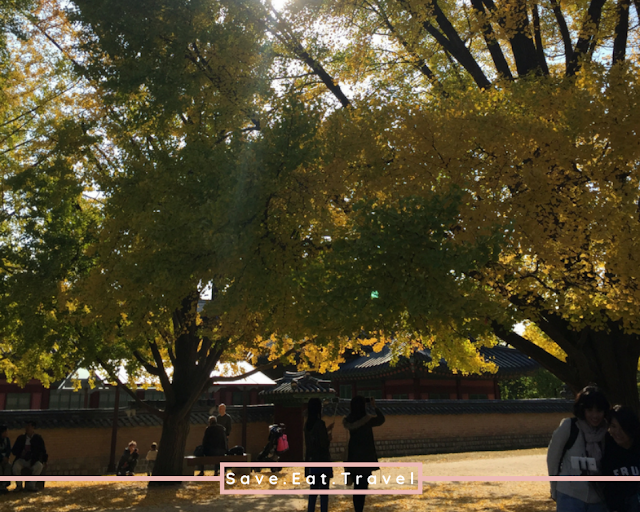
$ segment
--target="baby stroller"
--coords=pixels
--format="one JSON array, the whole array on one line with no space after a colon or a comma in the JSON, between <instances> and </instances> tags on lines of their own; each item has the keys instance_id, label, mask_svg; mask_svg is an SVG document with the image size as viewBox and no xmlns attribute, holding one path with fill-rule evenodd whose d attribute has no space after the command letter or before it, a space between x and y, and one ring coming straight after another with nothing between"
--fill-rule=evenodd
<instances>
[{"instance_id":1,"label":"baby stroller","mask_svg":"<svg viewBox=\"0 0 640 512\"><path fill-rule=\"evenodd\" d=\"M278 462L281 454L288 450L289 446L287 436L284 432L286 428L286 426L283 422L278 424L269 425L269 434L268 441L261 453L257 456L257 461L262 462ZM272 466L271 471L276 472L280 471L283 468L273 467ZM256 468L257 472L262 468Z\"/></svg>"}]
</instances>

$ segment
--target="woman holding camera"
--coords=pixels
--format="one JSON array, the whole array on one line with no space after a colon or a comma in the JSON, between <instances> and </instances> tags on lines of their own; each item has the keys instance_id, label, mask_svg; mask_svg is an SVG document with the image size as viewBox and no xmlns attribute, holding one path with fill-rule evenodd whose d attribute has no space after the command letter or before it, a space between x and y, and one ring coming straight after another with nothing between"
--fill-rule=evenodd
<instances>
[{"instance_id":1,"label":"woman holding camera","mask_svg":"<svg viewBox=\"0 0 640 512\"><path fill-rule=\"evenodd\" d=\"M381 411L376 407L375 400L371 398L370 403L375 412L375 416L366 415L366 401L365 397L357 395L351 400L350 414L343 419L343 425L349 434L348 452L346 462L378 462L372 427L380 426L385 422L385 418ZM345 468L345 471L350 472L353 477L354 489L368 489L368 478L377 467ZM354 495L353 500L355 512L363 512L366 495Z\"/></svg>"},{"instance_id":2,"label":"woman holding camera","mask_svg":"<svg viewBox=\"0 0 640 512\"><path fill-rule=\"evenodd\" d=\"M332 435L330 434L334 424L327 427L322 419L322 401L318 398L310 398L308 403L307 412L307 420L304 427L306 454L305 460L308 462L330 462L331 460L329 449ZM333 472L332 468L323 468L314 467L305 469L305 476L314 475L314 483L309 487L312 489L329 489L329 479L333 477ZM328 512L328 495L320 495L320 504L321 512ZM314 512L316 505L317 495L309 495L308 504L308 512Z\"/></svg>"}]
</instances>

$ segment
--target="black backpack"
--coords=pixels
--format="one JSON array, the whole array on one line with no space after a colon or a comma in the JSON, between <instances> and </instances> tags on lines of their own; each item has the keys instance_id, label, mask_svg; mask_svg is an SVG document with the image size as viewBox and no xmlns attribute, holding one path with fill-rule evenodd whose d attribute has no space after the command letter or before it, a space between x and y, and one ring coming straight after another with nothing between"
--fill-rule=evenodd
<instances>
[{"instance_id":1,"label":"black backpack","mask_svg":"<svg viewBox=\"0 0 640 512\"><path fill-rule=\"evenodd\" d=\"M244 455L244 447L240 446L241 445L236 445L229 450L228 455L240 455L240 456Z\"/></svg>"},{"instance_id":2,"label":"black backpack","mask_svg":"<svg viewBox=\"0 0 640 512\"><path fill-rule=\"evenodd\" d=\"M577 425L577 417L572 417L571 420L571 426L570 435L568 439L563 448L558 467L558 471L557 474L559 475L561 470L564 457L566 453L575 443L579 434L579 429Z\"/></svg>"}]
</instances>

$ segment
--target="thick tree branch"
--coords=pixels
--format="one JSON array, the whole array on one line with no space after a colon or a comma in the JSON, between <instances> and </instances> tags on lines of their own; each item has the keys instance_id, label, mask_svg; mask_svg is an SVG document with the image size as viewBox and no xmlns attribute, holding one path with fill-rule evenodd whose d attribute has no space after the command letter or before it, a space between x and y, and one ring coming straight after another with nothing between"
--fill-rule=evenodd
<instances>
[{"instance_id":1,"label":"thick tree branch","mask_svg":"<svg viewBox=\"0 0 640 512\"><path fill-rule=\"evenodd\" d=\"M539 65L544 75L549 75L549 69L546 60L542 38L538 4L534 3L532 10L534 33L535 47Z\"/></svg>"},{"instance_id":2,"label":"thick tree branch","mask_svg":"<svg viewBox=\"0 0 640 512\"><path fill-rule=\"evenodd\" d=\"M162 419L165 419L165 412L147 403L139 398L135 392L130 389L127 385L121 382L113 368L100 358L96 358L96 360L107 373L109 377L139 405L153 414Z\"/></svg>"},{"instance_id":3,"label":"thick tree branch","mask_svg":"<svg viewBox=\"0 0 640 512\"><path fill-rule=\"evenodd\" d=\"M351 106L351 102L343 92L337 81L328 73L320 62L312 57L304 48L298 39L289 29L285 22L279 16L274 10L277 20L267 14L267 18L270 23L266 27L269 32L281 42L295 55L307 65L316 74L337 100L341 103L342 107L347 108Z\"/></svg>"},{"instance_id":4,"label":"thick tree branch","mask_svg":"<svg viewBox=\"0 0 640 512\"><path fill-rule=\"evenodd\" d=\"M198 351L197 355L199 363L205 364L209 353L213 345L211 339L208 337L203 337L201 341L201 345Z\"/></svg>"},{"instance_id":5,"label":"thick tree branch","mask_svg":"<svg viewBox=\"0 0 640 512\"><path fill-rule=\"evenodd\" d=\"M455 29L439 6L436 0L429 1L429 5L433 10L436 22L440 28L440 30L433 26L429 20L418 14L407 0L397 0L401 5L413 18L419 22L422 26L442 47L447 52L466 69L480 88L485 89L489 88L491 84L477 62L464 43Z\"/></svg>"},{"instance_id":6,"label":"thick tree branch","mask_svg":"<svg viewBox=\"0 0 640 512\"><path fill-rule=\"evenodd\" d=\"M566 363L558 359L540 347L512 331L507 331L504 327L499 324L494 322L492 326L495 333L499 338L530 357L539 363L545 368L565 382L579 386L579 381L577 373Z\"/></svg>"},{"instance_id":7,"label":"thick tree branch","mask_svg":"<svg viewBox=\"0 0 640 512\"><path fill-rule=\"evenodd\" d=\"M510 69L507 61L494 33L491 23L487 19L487 14L482 0L471 0L472 7L481 20L483 35L484 39L493 61L497 72L505 78L512 80L513 76Z\"/></svg>"},{"instance_id":8,"label":"thick tree branch","mask_svg":"<svg viewBox=\"0 0 640 512\"><path fill-rule=\"evenodd\" d=\"M176 363L176 358L173 349L173 347L169 345L167 348L168 354L171 362L173 367L175 367Z\"/></svg>"},{"instance_id":9,"label":"thick tree branch","mask_svg":"<svg viewBox=\"0 0 640 512\"><path fill-rule=\"evenodd\" d=\"M531 72L541 72L542 68L539 63L535 45L530 36L529 20L527 12L527 5L525 0L513 0L510 5L508 17L499 17L498 22L503 28L507 28L510 35L509 40L519 76L524 76ZM491 12L498 12L497 8L493 0L483 0L483 2Z\"/></svg>"},{"instance_id":10,"label":"thick tree branch","mask_svg":"<svg viewBox=\"0 0 640 512\"><path fill-rule=\"evenodd\" d=\"M550 0L551 5L554 13L563 42L565 53L565 63L566 73L568 73L569 65L573 56L573 47L568 27L560 6L557 0Z\"/></svg>"},{"instance_id":11,"label":"thick tree branch","mask_svg":"<svg viewBox=\"0 0 640 512\"><path fill-rule=\"evenodd\" d=\"M148 341L148 343L157 366L158 374L160 381L168 401L175 401L175 394L164 365L163 359L161 355L158 347L155 341Z\"/></svg>"},{"instance_id":12,"label":"thick tree branch","mask_svg":"<svg viewBox=\"0 0 640 512\"><path fill-rule=\"evenodd\" d=\"M626 52L629 24L629 16L630 0L618 0L617 7L618 22L616 26L613 53L613 64L624 61Z\"/></svg>"},{"instance_id":13,"label":"thick tree branch","mask_svg":"<svg viewBox=\"0 0 640 512\"><path fill-rule=\"evenodd\" d=\"M265 370L271 369L278 363L273 361L259 366L250 371L238 376L222 377L215 377L213 382L229 382L249 377L257 373L261 372ZM299 352L302 347L308 343L308 341L303 341L296 347L291 349L282 355L281 358L285 358L292 354Z\"/></svg>"},{"instance_id":14,"label":"thick tree branch","mask_svg":"<svg viewBox=\"0 0 640 512\"><path fill-rule=\"evenodd\" d=\"M396 38L409 54L412 58L413 64L431 83L436 81L435 75L426 63L426 61L419 56L412 45L397 31L384 10L382 8L376 9L373 5L372 8L379 16L391 34Z\"/></svg>"},{"instance_id":15,"label":"thick tree branch","mask_svg":"<svg viewBox=\"0 0 640 512\"><path fill-rule=\"evenodd\" d=\"M136 359L145 369L149 374L160 377L160 372L158 368L149 363L137 350L133 350L133 354Z\"/></svg>"},{"instance_id":16,"label":"thick tree branch","mask_svg":"<svg viewBox=\"0 0 640 512\"><path fill-rule=\"evenodd\" d=\"M607 0L592 0L582 25L576 45L567 69L567 75L572 76L576 74L580 67L581 60L587 58L595 46L595 42L597 38L597 33L599 26L603 7Z\"/></svg>"}]
</instances>

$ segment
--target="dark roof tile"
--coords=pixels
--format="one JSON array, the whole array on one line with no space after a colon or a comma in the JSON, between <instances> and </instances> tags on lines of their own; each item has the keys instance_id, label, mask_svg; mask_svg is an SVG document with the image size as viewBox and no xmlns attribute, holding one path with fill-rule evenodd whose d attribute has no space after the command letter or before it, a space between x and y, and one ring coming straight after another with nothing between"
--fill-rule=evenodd
<instances>
[{"instance_id":1,"label":"dark roof tile","mask_svg":"<svg viewBox=\"0 0 640 512\"><path fill-rule=\"evenodd\" d=\"M10 429L23 429L26 420L36 420L39 429L60 428L111 428L113 419L114 410L104 409L83 409L81 410L38 410L0 411L0 424L5 424ZM127 409L119 410L118 423L119 427L156 426L162 426L162 419L152 414L138 410L127 415ZM248 405L247 410L247 417L250 422L258 421L271 422L273 418L273 405ZM193 411L190 418L191 424L207 424L209 416L208 411ZM235 423L242 422L242 406L230 406L226 410Z\"/></svg>"},{"instance_id":2,"label":"dark roof tile","mask_svg":"<svg viewBox=\"0 0 640 512\"><path fill-rule=\"evenodd\" d=\"M336 392L331 386L331 381L317 378L305 371L299 372L293 372L285 371L283 377L276 380L276 385L259 393L262 397L268 397L269 395L300 394L332 394Z\"/></svg>"},{"instance_id":3,"label":"dark roof tile","mask_svg":"<svg viewBox=\"0 0 640 512\"><path fill-rule=\"evenodd\" d=\"M392 361L393 357L390 347L386 346L379 352L372 352L352 359L340 365L340 369L328 375L332 380L363 379L408 371L411 364L410 359L401 356L393 366ZM498 366L497 374L484 374L488 376L502 378L507 378L530 373L539 368L539 364L515 349L501 346L483 347L479 350L485 360L493 362ZM429 349L415 351L413 358L417 367L422 367L433 360ZM439 365L431 373L452 375L447 365L446 361L441 360Z\"/></svg>"}]
</instances>

